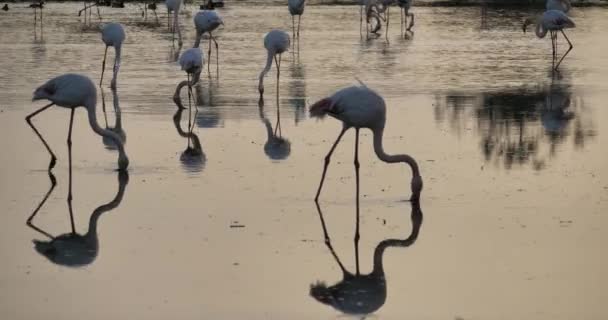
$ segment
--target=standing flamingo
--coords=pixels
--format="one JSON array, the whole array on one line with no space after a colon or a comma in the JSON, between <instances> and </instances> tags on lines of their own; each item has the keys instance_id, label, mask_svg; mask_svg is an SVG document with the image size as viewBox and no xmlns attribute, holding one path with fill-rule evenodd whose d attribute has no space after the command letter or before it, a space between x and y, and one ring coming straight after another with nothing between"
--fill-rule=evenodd
<instances>
[{"instance_id":1,"label":"standing flamingo","mask_svg":"<svg viewBox=\"0 0 608 320\"><path fill-rule=\"evenodd\" d=\"M192 86L196 84L199 81L204 62L204 57L200 48L191 48L184 51L180 57L179 61L182 70L186 71L187 75L187 82L181 82L177 87L173 99L178 108L182 107L180 95L181 88L185 85L188 85L189 112L189 131L192 127L191 112Z\"/></svg>"},{"instance_id":2,"label":"standing flamingo","mask_svg":"<svg viewBox=\"0 0 608 320\"><path fill-rule=\"evenodd\" d=\"M564 12L557 10L546 10L541 16L534 18L527 18L524 22L523 27L523 31L525 34L527 26L536 23L535 33L538 38L545 38L547 31L551 32L553 62L554 64L556 59L557 37L557 32L560 31L568 43L569 44L569 48L554 67L556 71L563 60L573 48L573 46L563 30L569 28L574 28L575 24Z\"/></svg>"},{"instance_id":3,"label":"standing flamingo","mask_svg":"<svg viewBox=\"0 0 608 320\"><path fill-rule=\"evenodd\" d=\"M102 34L102 39L106 46L105 48L104 57L102 64L102 72L100 81L99 85L102 85L108 47L113 46L115 50L115 60L113 70L113 77L111 81L111 88L116 90L116 86L117 76L119 71L121 59L121 48L126 36L124 29L121 24L117 23L109 23L104 25L101 32Z\"/></svg>"},{"instance_id":4,"label":"standing flamingo","mask_svg":"<svg viewBox=\"0 0 608 320\"><path fill-rule=\"evenodd\" d=\"M262 100L264 91L263 80L264 76L267 74L271 67L273 58L277 67L277 96L279 89L280 65L281 59L281 54L289 49L290 44L290 40L289 35L285 32L281 30L274 29L267 33L264 38L264 46L267 51L267 59L266 64L264 68L261 72L259 76L259 83L258 88L260 95L260 100Z\"/></svg>"},{"instance_id":5,"label":"standing flamingo","mask_svg":"<svg viewBox=\"0 0 608 320\"><path fill-rule=\"evenodd\" d=\"M351 127L355 127L355 156L354 160L356 176L356 186L357 200L359 197L359 167L358 154L359 128L369 128L373 134L374 151L380 160L389 163L405 162L410 166L413 176L411 182L411 200L418 200L423 186L418 165L412 157L406 154L396 155L387 155L383 149L382 140L386 118L386 108L383 98L365 85L348 87L338 91L330 97L322 99L310 107L310 114L314 117L322 117L329 115L341 121L343 126L342 130L326 156L321 180L314 201L318 201L322 188L331 156L345 132Z\"/></svg>"},{"instance_id":6,"label":"standing flamingo","mask_svg":"<svg viewBox=\"0 0 608 320\"><path fill-rule=\"evenodd\" d=\"M51 156L51 160L48 170L50 171L55 165L56 161L56 157L42 136L34 126L31 121L34 116L54 105L71 109L71 113L67 143L68 147L70 174L71 181L71 138L74 113L76 108L83 105L87 110L90 126L95 133L112 140L118 149L119 154L118 161L119 170L126 170L128 166L129 161L124 149L123 143L119 135L110 130L104 129L99 126L96 116L96 103L97 99L95 85L88 77L76 74L64 74L50 80L35 90L33 94L33 101L45 99L51 101L51 103L36 111L26 117L27 122L41 140Z\"/></svg>"},{"instance_id":7,"label":"standing flamingo","mask_svg":"<svg viewBox=\"0 0 608 320\"><path fill-rule=\"evenodd\" d=\"M38 2L30 4L29 7L34 9L34 23L36 26L37 22L37 9L41 10L40 11L40 23L42 28L42 19L43 17L42 10L44 6L44 2L43 0L39 0ZM8 6L7 9L8 11Z\"/></svg>"},{"instance_id":8,"label":"standing flamingo","mask_svg":"<svg viewBox=\"0 0 608 320\"><path fill-rule=\"evenodd\" d=\"M211 56L211 41L215 42L216 52L216 64L219 73L219 46L214 36L213 38L212 32L220 26L224 24L222 18L213 10L204 10L197 13L194 18L194 22L196 29L197 33L196 40L194 44L195 49L199 47L202 36L205 32L209 34L209 45L208 58L210 62ZM208 71L210 74L210 63L208 63Z\"/></svg>"},{"instance_id":9,"label":"standing flamingo","mask_svg":"<svg viewBox=\"0 0 608 320\"><path fill-rule=\"evenodd\" d=\"M288 8L290 13L292 17L292 36L295 40L296 37L299 38L300 23L301 17L304 11L305 5L305 0L288 0ZM295 15L299 16L298 17L298 22L297 31L296 33L295 22Z\"/></svg>"},{"instance_id":10,"label":"standing flamingo","mask_svg":"<svg viewBox=\"0 0 608 320\"><path fill-rule=\"evenodd\" d=\"M410 22L405 31L411 31L411 29L414 25L414 14L409 12L410 9L412 4L413 0L398 0L397 3L400 8L401 18L401 32L403 35L403 29L407 24L408 17L411 18Z\"/></svg>"},{"instance_id":11,"label":"standing flamingo","mask_svg":"<svg viewBox=\"0 0 608 320\"><path fill-rule=\"evenodd\" d=\"M168 26L172 31L173 36L172 41L176 40L175 39L175 35L176 29L178 34L178 43L181 48L182 44L183 44L182 39L181 30L179 26L179 22L178 20L180 8L182 4L182 0L166 0L165 2L168 12L167 19L168 17ZM171 11L173 14L173 24L172 29L169 21Z\"/></svg>"}]
</instances>

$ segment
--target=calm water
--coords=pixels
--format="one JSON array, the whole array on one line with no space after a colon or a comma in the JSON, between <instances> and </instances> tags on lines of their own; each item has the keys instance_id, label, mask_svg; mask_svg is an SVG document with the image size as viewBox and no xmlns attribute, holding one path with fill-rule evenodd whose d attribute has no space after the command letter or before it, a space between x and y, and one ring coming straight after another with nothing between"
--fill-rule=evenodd
<instances>
[{"instance_id":1,"label":"calm water","mask_svg":"<svg viewBox=\"0 0 608 320\"><path fill-rule=\"evenodd\" d=\"M13 3L10 11L0 13L0 124L2 128L0 162L0 314L3 319L168 319L341 319L343 312L315 300L309 293L321 294L320 283L331 286L342 281L342 272L324 241L321 212L336 255L347 270L355 273L353 133L347 134L335 153L318 210L313 201L325 154L341 128L334 119L310 120L307 105L361 79L385 98L388 108L385 146L389 153L408 152L419 161L425 183L420 208L402 200L409 198L409 168L378 161L371 148L371 134L365 130L361 140L361 212L360 271L367 276L381 259L385 275L351 279L320 299L340 304L343 311L372 310L376 319L605 319L608 279L605 245L608 241L608 152L606 148L608 81L607 9L573 9L572 16L578 27L568 33L575 46L556 76L551 71L550 42L521 32L521 20L532 12L470 8L416 8L415 35L400 39L398 11L393 9L389 39L360 39L358 6L307 6L298 49L283 55L279 100L275 100L275 67L266 78L266 106L257 107L257 76L266 60L261 38L272 28L291 29L286 7L238 4L219 11L227 25L217 33L220 50L220 72L204 75L196 92L199 110L195 123L193 149L188 151L187 112L177 113L171 98L177 84L186 78L175 61L178 51L165 27L141 23L140 9L133 4L124 9L102 8L104 20L124 23L127 35L117 93L106 87L99 94L98 119L106 125L101 109L102 92L106 103L108 127L115 127L114 104L123 110L116 130L125 133L131 165L127 176L116 173L116 153L90 130L84 110L76 112L73 140L73 211L75 231L91 240L97 235L97 247L49 259L38 253L32 241L49 239L24 223L49 191L48 155L23 118L44 104L31 102L32 91L51 76L74 71L99 79L104 48L98 32L83 29L76 14L81 4L50 4L44 10L44 32L35 31L30 10ZM33 120L59 157L54 173L57 183L33 221L36 226L55 237L72 231L67 201L68 179L66 139L70 112L53 107ZM180 17L186 50L194 43L193 8L190 4ZM37 242L38 251L49 251L48 244ZM160 22L165 23L165 8L159 8Z\"/></svg>"}]
</instances>

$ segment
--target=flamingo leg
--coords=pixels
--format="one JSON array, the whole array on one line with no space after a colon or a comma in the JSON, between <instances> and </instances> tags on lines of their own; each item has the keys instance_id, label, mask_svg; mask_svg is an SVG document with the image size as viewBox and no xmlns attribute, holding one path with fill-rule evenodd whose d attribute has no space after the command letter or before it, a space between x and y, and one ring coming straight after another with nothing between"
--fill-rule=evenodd
<instances>
[{"instance_id":1,"label":"flamingo leg","mask_svg":"<svg viewBox=\"0 0 608 320\"><path fill-rule=\"evenodd\" d=\"M101 23L102 20L102 16L101 18L100 10L98 5L96 5L97 12L98 18Z\"/></svg>"},{"instance_id":2,"label":"flamingo leg","mask_svg":"<svg viewBox=\"0 0 608 320\"><path fill-rule=\"evenodd\" d=\"M106 59L108 47L106 44L104 55L104 58L102 62L102 70L101 77L99 85L101 87L102 85L104 72L105 70Z\"/></svg>"},{"instance_id":3,"label":"flamingo leg","mask_svg":"<svg viewBox=\"0 0 608 320\"><path fill-rule=\"evenodd\" d=\"M389 25L390 13L389 15L390 6L388 6L386 10L386 25L385 38L387 41L388 43L388 33Z\"/></svg>"},{"instance_id":4,"label":"flamingo leg","mask_svg":"<svg viewBox=\"0 0 608 320\"><path fill-rule=\"evenodd\" d=\"M565 53L561 58L555 67L555 69L556 71L563 60L573 48L573 46L571 42L563 30L560 30L567 42L568 42L569 46L568 50Z\"/></svg>"},{"instance_id":5,"label":"flamingo leg","mask_svg":"<svg viewBox=\"0 0 608 320\"><path fill-rule=\"evenodd\" d=\"M301 15L298 16L298 21L297 34L298 40L299 38L300 25L301 21Z\"/></svg>"},{"instance_id":6,"label":"flamingo leg","mask_svg":"<svg viewBox=\"0 0 608 320\"><path fill-rule=\"evenodd\" d=\"M191 87L190 75L191 74L187 73L188 82L188 96L189 108L188 127L190 129L192 125L191 112L191 94L192 96ZM190 148L190 139L188 139L188 148Z\"/></svg>"},{"instance_id":7,"label":"flamingo leg","mask_svg":"<svg viewBox=\"0 0 608 320\"><path fill-rule=\"evenodd\" d=\"M106 128L108 128L108 122L106 110L105 94L103 89L101 89L102 105L102 111L104 115L104 120Z\"/></svg>"},{"instance_id":8,"label":"flamingo leg","mask_svg":"<svg viewBox=\"0 0 608 320\"><path fill-rule=\"evenodd\" d=\"M318 201L322 188L330 161L331 160L331 156L342 137L348 128L347 127L343 127L343 128L327 155L325 156L324 165L324 166L321 179L315 198L315 202L319 202Z\"/></svg>"},{"instance_id":9,"label":"flamingo leg","mask_svg":"<svg viewBox=\"0 0 608 320\"><path fill-rule=\"evenodd\" d=\"M411 29L414 25L414 14L408 12L407 15L408 16L410 17L410 23L407 29L405 30L407 31L411 31Z\"/></svg>"},{"instance_id":10,"label":"flamingo leg","mask_svg":"<svg viewBox=\"0 0 608 320\"><path fill-rule=\"evenodd\" d=\"M42 136L38 131L31 121L31 118L45 110L53 105L55 103L51 103L34 112L26 117L26 121L43 143L47 150L51 156L51 160L48 169L49 172L55 166L57 158L45 140Z\"/></svg>"},{"instance_id":11,"label":"flamingo leg","mask_svg":"<svg viewBox=\"0 0 608 320\"><path fill-rule=\"evenodd\" d=\"M51 181L51 186L49 190L47 192L42 200L27 220L26 225L40 233L52 239L54 238L52 235L34 225L32 221L47 200L57 184L55 176L53 175L51 171L49 171L48 173Z\"/></svg>"},{"instance_id":12,"label":"flamingo leg","mask_svg":"<svg viewBox=\"0 0 608 320\"><path fill-rule=\"evenodd\" d=\"M322 227L323 229L324 237L324 241L326 245L330 251L343 273L347 273L347 271L341 262L334 249L331 243L327 230L322 211L318 202L316 202L316 205L317 209L321 222Z\"/></svg>"},{"instance_id":13,"label":"flamingo leg","mask_svg":"<svg viewBox=\"0 0 608 320\"><path fill-rule=\"evenodd\" d=\"M296 36L295 25L295 18L293 14L292 16L292 38L296 39L295 38Z\"/></svg>"},{"instance_id":14,"label":"flamingo leg","mask_svg":"<svg viewBox=\"0 0 608 320\"><path fill-rule=\"evenodd\" d=\"M360 37L362 37L362 32L363 16L363 7L361 4L360 9Z\"/></svg>"},{"instance_id":15,"label":"flamingo leg","mask_svg":"<svg viewBox=\"0 0 608 320\"><path fill-rule=\"evenodd\" d=\"M360 218L360 208L359 204L360 186L360 177L359 172L360 164L358 158L359 133L359 128L356 128L355 131L356 135L355 136L355 149L354 162L356 177L356 226L354 240L355 251L356 267L356 275L360 275L359 266L359 244L360 236L359 232Z\"/></svg>"},{"instance_id":16,"label":"flamingo leg","mask_svg":"<svg viewBox=\"0 0 608 320\"><path fill-rule=\"evenodd\" d=\"M211 39L212 39L215 45L216 51L216 71L219 77L219 46L215 38L215 37L212 36L211 31L209 34Z\"/></svg>"},{"instance_id":17,"label":"flamingo leg","mask_svg":"<svg viewBox=\"0 0 608 320\"><path fill-rule=\"evenodd\" d=\"M400 23L401 21L400 28L400 34L403 35L404 31L403 33L404 25L404 12L403 8L400 8Z\"/></svg>"},{"instance_id":18,"label":"flamingo leg","mask_svg":"<svg viewBox=\"0 0 608 320\"><path fill-rule=\"evenodd\" d=\"M71 141L73 122L75 108L72 108L70 118L69 129L67 141L68 150L69 172L69 184L68 197L67 199L70 216L71 227L72 229L72 233L76 234L72 206L72 139Z\"/></svg>"},{"instance_id":19,"label":"flamingo leg","mask_svg":"<svg viewBox=\"0 0 608 320\"><path fill-rule=\"evenodd\" d=\"M211 59L212 43L212 38L210 33L209 41L208 58L208 72L210 76L210 63Z\"/></svg>"}]
</instances>

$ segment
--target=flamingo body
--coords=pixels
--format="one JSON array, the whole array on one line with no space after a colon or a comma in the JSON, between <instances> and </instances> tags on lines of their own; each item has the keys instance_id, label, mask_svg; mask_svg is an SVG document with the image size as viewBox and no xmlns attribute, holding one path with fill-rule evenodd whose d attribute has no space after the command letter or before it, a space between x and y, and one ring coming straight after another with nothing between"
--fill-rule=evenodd
<instances>
[{"instance_id":1,"label":"flamingo body","mask_svg":"<svg viewBox=\"0 0 608 320\"><path fill-rule=\"evenodd\" d=\"M204 61L203 54L200 48L191 48L184 51L180 57L179 62L181 69L185 71L190 74L195 74L201 72Z\"/></svg>"},{"instance_id":2,"label":"flamingo body","mask_svg":"<svg viewBox=\"0 0 608 320\"><path fill-rule=\"evenodd\" d=\"M222 18L218 15L216 11L212 10L204 10L197 13L194 18L194 23L198 34L202 34L206 32L211 32L218 28L223 22Z\"/></svg>"},{"instance_id":3,"label":"flamingo body","mask_svg":"<svg viewBox=\"0 0 608 320\"><path fill-rule=\"evenodd\" d=\"M305 0L288 0L288 8L291 15L302 15L304 12L305 4Z\"/></svg>"},{"instance_id":4,"label":"flamingo body","mask_svg":"<svg viewBox=\"0 0 608 320\"><path fill-rule=\"evenodd\" d=\"M277 64L278 69L280 68L280 55L288 50L290 45L290 39L289 35L285 32L277 29L273 29L265 35L264 40L264 46L267 51L267 59L266 64L259 76L259 82L258 89L262 98L264 90L263 83L263 79L270 69L271 68L273 57L276 62L276 56L279 55L279 60ZM277 69L277 88L278 86L278 79L281 71Z\"/></svg>"},{"instance_id":5,"label":"flamingo body","mask_svg":"<svg viewBox=\"0 0 608 320\"><path fill-rule=\"evenodd\" d=\"M386 108L384 100L374 91L364 86L352 86L339 90L330 97L322 100L311 107L310 112L312 116L320 116L329 115L343 122L345 127L366 128L370 129L384 127L385 121Z\"/></svg>"}]
</instances>

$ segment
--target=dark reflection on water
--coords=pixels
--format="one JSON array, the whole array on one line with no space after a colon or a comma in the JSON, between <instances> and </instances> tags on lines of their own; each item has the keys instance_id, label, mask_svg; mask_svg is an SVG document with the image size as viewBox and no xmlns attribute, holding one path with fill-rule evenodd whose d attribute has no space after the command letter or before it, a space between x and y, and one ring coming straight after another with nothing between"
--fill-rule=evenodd
<instances>
[{"instance_id":1,"label":"dark reflection on water","mask_svg":"<svg viewBox=\"0 0 608 320\"><path fill-rule=\"evenodd\" d=\"M264 151L267 157L272 160L283 160L288 158L291 152L291 144L289 140L282 136L281 121L279 98L277 93L276 100L276 121L274 129L270 121L266 117L264 109L264 100L260 99L258 104L259 108L259 115L260 119L264 125L267 133L267 140L264 146Z\"/></svg>"},{"instance_id":2,"label":"dark reflection on water","mask_svg":"<svg viewBox=\"0 0 608 320\"><path fill-rule=\"evenodd\" d=\"M52 192L56 185L56 181L54 176L49 170L49 175L51 182L51 187L38 206L27 220L27 225L50 239L46 241L40 240L33 240L35 250L55 264L71 267L79 267L91 264L97 258L99 250L99 242L97 233L98 223L101 216L105 213L117 208L120 204L124 196L129 177L127 171L120 171L117 173L118 183L118 190L115 197L109 202L96 208L90 216L87 232L83 235L76 232L74 219L71 202L71 196L68 196L69 215L72 228L70 232L58 236L54 236L33 224L33 220ZM71 178L70 180L70 191L71 189Z\"/></svg>"},{"instance_id":3,"label":"dark reflection on water","mask_svg":"<svg viewBox=\"0 0 608 320\"><path fill-rule=\"evenodd\" d=\"M219 108L219 106L225 103L222 98L218 96L222 92L219 92L220 89L218 81L209 78L204 86L199 82L195 87L196 106L202 107L202 109L195 118L197 126L203 128L214 128L223 126L223 122Z\"/></svg>"},{"instance_id":4,"label":"dark reflection on water","mask_svg":"<svg viewBox=\"0 0 608 320\"><path fill-rule=\"evenodd\" d=\"M294 43L295 48L292 52L292 62L289 66L289 72L292 80L288 84L289 97L288 102L294 109L294 120L296 125L301 121L306 119L306 72L304 66L300 61L299 44L299 38Z\"/></svg>"},{"instance_id":5,"label":"dark reflection on water","mask_svg":"<svg viewBox=\"0 0 608 320\"><path fill-rule=\"evenodd\" d=\"M180 161L184 170L191 172L199 172L204 169L207 159L201 145L199 137L193 133L193 126L189 127L188 131L184 131L181 126L182 114L185 109L178 109L173 117L175 127L179 135L187 139L187 148L180 154ZM197 113L198 113L195 107L195 118Z\"/></svg>"},{"instance_id":6,"label":"dark reflection on water","mask_svg":"<svg viewBox=\"0 0 608 320\"><path fill-rule=\"evenodd\" d=\"M511 169L515 164L520 165L531 164L534 169L539 170L545 168L548 160L557 155L560 144L572 143L576 150L582 150L586 142L597 134L590 111L585 108L582 97L575 94L571 85L566 81L562 82L555 80L548 85L540 85L533 87L525 87L473 94L453 92L443 97L436 97L435 110L435 120L439 122L446 121L450 123L451 131L459 135L468 129L469 120L473 118L477 121L477 133L480 137L480 149L486 161L496 164L502 163L506 169Z\"/></svg>"},{"instance_id":7,"label":"dark reflection on water","mask_svg":"<svg viewBox=\"0 0 608 320\"><path fill-rule=\"evenodd\" d=\"M325 239L325 243L342 271L343 275L342 281L330 286L320 280L310 286L310 295L318 301L324 304L329 305L346 314L357 315L366 315L375 312L385 304L387 293L387 284L383 264L383 256L387 248L394 247L409 247L416 242L423 219L423 215L419 201L412 201L411 206L411 212L412 230L408 237L403 239L385 239L376 246L373 256L373 271L369 274L359 274L358 271L354 274L346 270L332 246L320 206L317 202L317 207ZM359 269L358 256L355 257L357 271Z\"/></svg>"},{"instance_id":8,"label":"dark reflection on water","mask_svg":"<svg viewBox=\"0 0 608 320\"><path fill-rule=\"evenodd\" d=\"M126 133L122 126L122 114L121 109L119 103L119 99L117 89L112 89L113 101L113 105L115 116L115 123L113 127L109 127L106 106L105 92L103 88L100 88L102 100L102 109L104 117L105 128L117 134L121 138L123 145L126 144L126 140L127 138ZM109 138L105 136L102 139L103 143L108 150L117 150L116 146L113 141Z\"/></svg>"}]
</instances>

